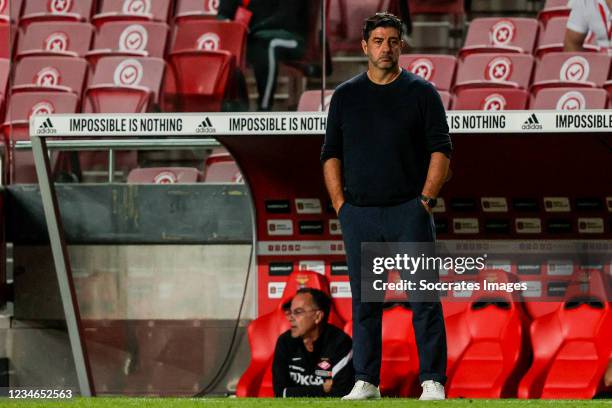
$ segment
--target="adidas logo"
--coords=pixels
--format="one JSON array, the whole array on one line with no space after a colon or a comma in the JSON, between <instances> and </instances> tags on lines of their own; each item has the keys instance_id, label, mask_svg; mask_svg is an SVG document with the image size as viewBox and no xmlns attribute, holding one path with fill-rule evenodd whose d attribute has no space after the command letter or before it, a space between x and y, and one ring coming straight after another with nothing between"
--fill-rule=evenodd
<instances>
[{"instance_id":1,"label":"adidas logo","mask_svg":"<svg viewBox=\"0 0 612 408\"><path fill-rule=\"evenodd\" d=\"M37 130L37 134L41 135L44 134L56 134L57 132L53 125L53 124L50 118L46 118L42 123Z\"/></svg>"},{"instance_id":2,"label":"adidas logo","mask_svg":"<svg viewBox=\"0 0 612 408\"><path fill-rule=\"evenodd\" d=\"M40 129L46 129L53 128L53 125L50 119L51 118L47 118L41 125L39 128Z\"/></svg>"},{"instance_id":3,"label":"adidas logo","mask_svg":"<svg viewBox=\"0 0 612 408\"><path fill-rule=\"evenodd\" d=\"M205 117L204 119L196 129L196 133L215 133L216 129L212 126L212 123L209 117Z\"/></svg>"},{"instance_id":4,"label":"adidas logo","mask_svg":"<svg viewBox=\"0 0 612 408\"><path fill-rule=\"evenodd\" d=\"M542 130L542 126L539 121L535 113L532 113L524 123L522 126L523 131L524 130Z\"/></svg>"}]
</instances>

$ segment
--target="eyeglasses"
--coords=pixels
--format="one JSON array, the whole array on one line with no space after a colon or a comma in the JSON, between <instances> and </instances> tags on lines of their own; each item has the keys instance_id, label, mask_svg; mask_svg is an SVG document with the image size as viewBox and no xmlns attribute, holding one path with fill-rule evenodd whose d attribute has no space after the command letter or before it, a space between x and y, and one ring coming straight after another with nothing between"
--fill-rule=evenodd
<instances>
[{"instance_id":1,"label":"eyeglasses","mask_svg":"<svg viewBox=\"0 0 612 408\"><path fill-rule=\"evenodd\" d=\"M306 313L320 310L322 309L310 309L308 310L300 308L298 308L294 310L288 310L290 309L285 310L285 315L288 317L292 316L295 317L299 317Z\"/></svg>"}]
</instances>

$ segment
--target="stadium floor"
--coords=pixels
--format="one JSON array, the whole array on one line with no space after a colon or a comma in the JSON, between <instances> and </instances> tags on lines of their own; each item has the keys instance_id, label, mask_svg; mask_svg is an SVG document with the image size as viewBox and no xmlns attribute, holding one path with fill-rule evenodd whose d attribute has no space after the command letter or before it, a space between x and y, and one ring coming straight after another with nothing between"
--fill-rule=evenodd
<instances>
[{"instance_id":1,"label":"stadium floor","mask_svg":"<svg viewBox=\"0 0 612 408\"><path fill-rule=\"evenodd\" d=\"M401 408L420 407L431 405L442 407L498 408L529 407L565 407L569 408L580 407L592 408L597 407L612 407L612 400L535 400L499 399L495 400L475 399L453 399L444 401L426 402L420 402L414 399L385 398L378 401L343 401L327 399L309 399L305 398L285 399L246 399L224 398L125 398L120 397L116 398L77 398L69 400L16 400L0 399L0 406L23 407L39 406L96 407L175 407L237 408L252 407L260 408L303 407L313 408L335 406L342 407L367 407L376 406L388 408Z\"/></svg>"}]
</instances>

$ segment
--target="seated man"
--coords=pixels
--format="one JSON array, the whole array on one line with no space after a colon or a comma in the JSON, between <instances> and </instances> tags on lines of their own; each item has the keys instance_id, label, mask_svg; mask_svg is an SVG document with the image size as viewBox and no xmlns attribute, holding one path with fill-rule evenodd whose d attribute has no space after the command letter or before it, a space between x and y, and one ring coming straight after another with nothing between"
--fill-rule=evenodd
<instances>
[{"instance_id":1,"label":"seated man","mask_svg":"<svg viewBox=\"0 0 612 408\"><path fill-rule=\"evenodd\" d=\"M352 363L352 342L349 336L336 327L327 323L330 310L331 301L327 295L319 290L311 288L303 288L298 290L286 312L292 328L279 336L276 344L272 371L275 397L302 397L306 396L319 397L339 397L348 393L353 386L354 374Z\"/></svg>"}]
</instances>

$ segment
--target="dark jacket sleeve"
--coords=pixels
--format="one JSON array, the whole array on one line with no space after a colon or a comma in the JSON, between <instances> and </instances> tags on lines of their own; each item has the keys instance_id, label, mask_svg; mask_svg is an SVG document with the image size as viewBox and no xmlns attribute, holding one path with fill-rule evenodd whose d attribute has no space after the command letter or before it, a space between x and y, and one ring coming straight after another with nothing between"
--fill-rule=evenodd
<instances>
[{"instance_id":1,"label":"dark jacket sleeve","mask_svg":"<svg viewBox=\"0 0 612 408\"><path fill-rule=\"evenodd\" d=\"M352 342L349 336L343 334L342 339L339 345L335 347L336 352L332 359L333 365L332 370L333 382L331 392L326 396L333 397L340 397L349 394L354 384L354 372L352 358Z\"/></svg>"},{"instance_id":2,"label":"dark jacket sleeve","mask_svg":"<svg viewBox=\"0 0 612 408\"><path fill-rule=\"evenodd\" d=\"M284 342L285 337L281 335L278 339L275 347L272 371L273 377L273 387L275 397L305 397L309 396L314 397L321 397L325 395L322 385L318 386L295 386L290 377L288 367L288 363L291 357Z\"/></svg>"},{"instance_id":3,"label":"dark jacket sleeve","mask_svg":"<svg viewBox=\"0 0 612 408\"><path fill-rule=\"evenodd\" d=\"M322 164L327 160L331 158L336 158L342 161L343 143L343 138L341 126L341 100L340 102L341 96L337 90L332 96L329 107L326 123L326 132L320 158Z\"/></svg>"},{"instance_id":4,"label":"dark jacket sleeve","mask_svg":"<svg viewBox=\"0 0 612 408\"><path fill-rule=\"evenodd\" d=\"M449 129L446 117L446 113L440 96L436 89L429 83L425 83L424 86L422 101L422 113L424 121L426 144L427 149L429 153L438 152L444 153L449 158L452 151L452 145L449 133Z\"/></svg>"}]
</instances>

